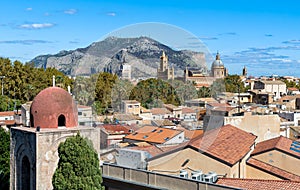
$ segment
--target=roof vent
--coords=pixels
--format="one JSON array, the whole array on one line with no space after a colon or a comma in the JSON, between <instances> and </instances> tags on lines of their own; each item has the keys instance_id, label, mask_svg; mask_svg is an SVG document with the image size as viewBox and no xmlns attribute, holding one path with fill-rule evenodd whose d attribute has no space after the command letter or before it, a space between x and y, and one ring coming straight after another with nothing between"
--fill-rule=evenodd
<instances>
[{"instance_id":1,"label":"roof vent","mask_svg":"<svg viewBox=\"0 0 300 190\"><path fill-rule=\"evenodd\" d=\"M215 183L217 180L217 174L214 172L209 172L209 173L204 175L204 182Z\"/></svg>"},{"instance_id":2,"label":"roof vent","mask_svg":"<svg viewBox=\"0 0 300 190\"><path fill-rule=\"evenodd\" d=\"M204 181L204 173L200 170L196 171L193 171L191 175L191 179L200 181Z\"/></svg>"},{"instance_id":3,"label":"roof vent","mask_svg":"<svg viewBox=\"0 0 300 190\"><path fill-rule=\"evenodd\" d=\"M184 178L188 178L188 172L185 170L180 170L180 172L179 177Z\"/></svg>"}]
</instances>

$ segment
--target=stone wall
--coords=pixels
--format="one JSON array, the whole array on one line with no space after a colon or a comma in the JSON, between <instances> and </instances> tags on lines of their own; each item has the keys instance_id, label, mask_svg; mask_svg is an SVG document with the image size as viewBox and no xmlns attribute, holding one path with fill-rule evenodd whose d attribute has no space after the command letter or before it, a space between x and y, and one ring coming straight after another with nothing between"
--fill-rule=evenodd
<instances>
[{"instance_id":1,"label":"stone wall","mask_svg":"<svg viewBox=\"0 0 300 190\"><path fill-rule=\"evenodd\" d=\"M98 128L84 127L73 128L57 129L42 129L38 132L35 128L30 128L20 127L18 128L11 128L11 133L11 189L23 189L18 185L20 180L20 176L16 175L22 166L22 163L18 160L22 160L25 154L29 159L31 169L30 178L30 189L41 189L45 190L52 189L52 177L56 169L59 160L58 153L58 147L60 143L65 141L67 137L75 136L79 131L82 137L86 137L93 142L94 147L100 157L100 132Z\"/></svg>"}]
</instances>

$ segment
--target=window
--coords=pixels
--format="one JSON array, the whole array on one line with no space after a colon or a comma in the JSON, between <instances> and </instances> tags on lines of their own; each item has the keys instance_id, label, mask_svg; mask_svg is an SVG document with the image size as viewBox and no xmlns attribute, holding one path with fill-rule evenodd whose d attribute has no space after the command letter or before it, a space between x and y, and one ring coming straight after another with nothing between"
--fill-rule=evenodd
<instances>
[{"instance_id":1,"label":"window","mask_svg":"<svg viewBox=\"0 0 300 190\"><path fill-rule=\"evenodd\" d=\"M61 114L58 118L58 127L66 126L66 120L65 116Z\"/></svg>"},{"instance_id":2,"label":"window","mask_svg":"<svg viewBox=\"0 0 300 190\"><path fill-rule=\"evenodd\" d=\"M78 115L82 115L82 112L78 112Z\"/></svg>"}]
</instances>

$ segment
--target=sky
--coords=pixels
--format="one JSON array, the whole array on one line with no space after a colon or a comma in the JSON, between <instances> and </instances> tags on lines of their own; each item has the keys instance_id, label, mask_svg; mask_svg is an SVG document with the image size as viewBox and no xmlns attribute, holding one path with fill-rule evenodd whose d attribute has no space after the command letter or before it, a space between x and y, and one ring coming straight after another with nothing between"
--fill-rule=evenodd
<instances>
[{"instance_id":1,"label":"sky","mask_svg":"<svg viewBox=\"0 0 300 190\"><path fill-rule=\"evenodd\" d=\"M18 60L24 63L39 55L46 54L55 54L62 50L72 50L78 48L86 47L94 42L102 40L108 35L117 33L127 27L138 26L144 23L157 23L184 31L204 44L209 52L214 56L218 51L224 64L228 68L229 74L240 74L245 65L248 69L248 75L257 76L277 74L282 76L286 75L300 77L300 10L300 2L292 0L278 1L262 0L216 0L212 1L192 0L179 1L175 0L153 0L149 1L127 0L47 0L11 0L13 1L3 0L1 4L0 21L0 56L9 58L13 61ZM170 41L166 40L167 45L175 49L195 49L196 43L177 39L173 33L162 33L158 27L154 33L146 28L139 33L145 36L152 37L159 41L173 37ZM125 33L119 35L126 37Z\"/></svg>"}]
</instances>

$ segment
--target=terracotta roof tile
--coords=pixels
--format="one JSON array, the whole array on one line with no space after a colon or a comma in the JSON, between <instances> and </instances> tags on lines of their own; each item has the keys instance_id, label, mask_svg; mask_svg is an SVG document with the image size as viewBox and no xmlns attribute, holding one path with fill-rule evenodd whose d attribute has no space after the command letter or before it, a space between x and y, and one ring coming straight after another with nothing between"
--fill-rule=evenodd
<instances>
[{"instance_id":1,"label":"terracotta roof tile","mask_svg":"<svg viewBox=\"0 0 300 190\"><path fill-rule=\"evenodd\" d=\"M189 130L182 127L177 127L178 130L180 130L184 131L185 138L187 139L191 139L196 138L202 135L204 131L202 129L200 130Z\"/></svg>"},{"instance_id":2,"label":"terracotta roof tile","mask_svg":"<svg viewBox=\"0 0 300 190\"><path fill-rule=\"evenodd\" d=\"M283 180L272 180L252 179L247 179L229 178L219 178L216 184L228 186L236 188L240 188L250 190L255 190L259 189L268 190L277 190L281 189L298 190L300 189L300 184L299 182Z\"/></svg>"},{"instance_id":3,"label":"terracotta roof tile","mask_svg":"<svg viewBox=\"0 0 300 190\"><path fill-rule=\"evenodd\" d=\"M269 173L278 177L282 179L295 181L299 181L300 183L300 176L294 174L281 169L277 167L271 165L267 163L261 161L254 158L250 158L247 162L247 164L252 166L265 172Z\"/></svg>"},{"instance_id":4,"label":"terracotta roof tile","mask_svg":"<svg viewBox=\"0 0 300 190\"><path fill-rule=\"evenodd\" d=\"M154 120L152 121L154 125L163 127L164 126L176 126L176 124L175 124L171 121L167 119L163 119L165 120Z\"/></svg>"},{"instance_id":5,"label":"terracotta roof tile","mask_svg":"<svg viewBox=\"0 0 300 190\"><path fill-rule=\"evenodd\" d=\"M291 87L287 89L290 91L299 91L299 89L294 87Z\"/></svg>"},{"instance_id":6,"label":"terracotta roof tile","mask_svg":"<svg viewBox=\"0 0 300 190\"><path fill-rule=\"evenodd\" d=\"M153 115L159 115L170 114L173 113L168 110L169 109L163 108L153 108L152 107L151 112Z\"/></svg>"},{"instance_id":7,"label":"terracotta roof tile","mask_svg":"<svg viewBox=\"0 0 300 190\"><path fill-rule=\"evenodd\" d=\"M246 132L231 125L227 125L206 132L200 137L194 139L190 141L189 145L214 157L221 160L229 165L233 165L240 160L249 152L251 147L254 143L257 136L250 133Z\"/></svg>"},{"instance_id":8,"label":"terracotta roof tile","mask_svg":"<svg viewBox=\"0 0 300 190\"><path fill-rule=\"evenodd\" d=\"M204 134L189 141L190 142L185 142L171 149L170 150L159 155L154 158L148 160L153 160L158 158L172 153L175 151L179 151L183 149L191 147L191 148L196 149L199 153L203 153L228 165L232 166L240 160L249 152L251 147L254 143L257 137L255 135L246 132L231 125L227 125L205 132Z\"/></svg>"},{"instance_id":9,"label":"terracotta roof tile","mask_svg":"<svg viewBox=\"0 0 300 190\"><path fill-rule=\"evenodd\" d=\"M145 126L136 131L136 132L125 137L125 139L127 139L139 141L143 141L151 143L156 143L160 144L165 143L165 142L183 132L181 131L172 129L156 127L154 126Z\"/></svg>"},{"instance_id":10,"label":"terracotta roof tile","mask_svg":"<svg viewBox=\"0 0 300 190\"><path fill-rule=\"evenodd\" d=\"M297 152L290 149L293 142L292 140L282 136L280 136L278 137L264 141L261 142L257 144L254 150L251 154L251 155L255 155L266 152L272 150L279 150L292 155L296 157L300 158L300 153Z\"/></svg>"},{"instance_id":11,"label":"terracotta roof tile","mask_svg":"<svg viewBox=\"0 0 300 190\"><path fill-rule=\"evenodd\" d=\"M14 116L15 114L15 112L13 111L6 111L4 112L0 112L0 116Z\"/></svg>"},{"instance_id":12,"label":"terracotta roof tile","mask_svg":"<svg viewBox=\"0 0 300 190\"><path fill-rule=\"evenodd\" d=\"M103 128L107 133L112 135L113 134L128 134L132 133L130 131L131 128L128 126L120 125L104 124L106 125L102 125L101 128Z\"/></svg>"},{"instance_id":13,"label":"terracotta roof tile","mask_svg":"<svg viewBox=\"0 0 300 190\"><path fill-rule=\"evenodd\" d=\"M132 114L114 114L114 117L120 121L127 121L138 120L142 120L142 118L136 115Z\"/></svg>"},{"instance_id":14,"label":"terracotta roof tile","mask_svg":"<svg viewBox=\"0 0 300 190\"><path fill-rule=\"evenodd\" d=\"M146 151L153 157L157 155L162 153L163 151L164 153L163 149L160 148L154 145L150 145L152 146L141 146L143 147L139 146L135 147L130 147L130 149L145 151Z\"/></svg>"},{"instance_id":15,"label":"terracotta roof tile","mask_svg":"<svg viewBox=\"0 0 300 190\"><path fill-rule=\"evenodd\" d=\"M0 125L13 125L18 123L14 120L0 120Z\"/></svg>"},{"instance_id":16,"label":"terracotta roof tile","mask_svg":"<svg viewBox=\"0 0 300 190\"><path fill-rule=\"evenodd\" d=\"M185 107L183 108L182 109L182 114L192 113L196 113L196 111L195 110L190 108Z\"/></svg>"}]
</instances>

